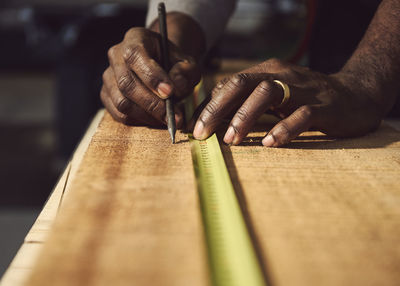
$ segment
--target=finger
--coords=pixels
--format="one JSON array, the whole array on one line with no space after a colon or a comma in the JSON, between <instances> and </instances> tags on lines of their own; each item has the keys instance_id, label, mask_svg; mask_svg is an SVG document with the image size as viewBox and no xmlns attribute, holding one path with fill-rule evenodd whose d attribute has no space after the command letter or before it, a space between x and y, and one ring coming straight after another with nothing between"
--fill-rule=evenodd
<instances>
[{"instance_id":1,"label":"finger","mask_svg":"<svg viewBox=\"0 0 400 286\"><path fill-rule=\"evenodd\" d=\"M108 92L105 87L103 87L100 96L103 103L106 108L113 118L117 121L127 125L146 126L161 127L163 124L151 117L143 110L138 106L134 104L126 114L119 111L114 104Z\"/></svg>"},{"instance_id":2,"label":"finger","mask_svg":"<svg viewBox=\"0 0 400 286\"><path fill-rule=\"evenodd\" d=\"M172 66L171 70L169 71L169 75L173 82L175 89L175 93L174 93L176 97L181 98L185 97L192 92L193 88L197 85L200 80L201 75L198 67L194 60L190 59L186 60L187 59L176 62L176 64Z\"/></svg>"},{"instance_id":3,"label":"finger","mask_svg":"<svg viewBox=\"0 0 400 286\"><path fill-rule=\"evenodd\" d=\"M236 145L240 143L247 134L258 118L270 107L279 104L282 97L282 93L278 86L271 81L263 80L258 85L238 110L232 119L224 138L224 143Z\"/></svg>"},{"instance_id":4,"label":"finger","mask_svg":"<svg viewBox=\"0 0 400 286\"><path fill-rule=\"evenodd\" d=\"M100 92L100 97L103 104L107 110L115 120L124 124L130 124L129 120L127 115L122 113L118 111L111 100L111 99L105 87L103 86Z\"/></svg>"},{"instance_id":5,"label":"finger","mask_svg":"<svg viewBox=\"0 0 400 286\"><path fill-rule=\"evenodd\" d=\"M115 76L114 75L118 87L122 94L129 99L139 106L154 118L163 123L166 124L166 116L165 101L157 96L147 88L135 74L127 69L126 65L124 61L121 57L115 57L111 65ZM183 119L182 112L177 111L176 115L177 121L178 126Z\"/></svg>"},{"instance_id":6,"label":"finger","mask_svg":"<svg viewBox=\"0 0 400 286\"><path fill-rule=\"evenodd\" d=\"M207 98L201 102L199 106L195 109L192 115L192 116L186 124L186 128L188 132L193 132L194 127L198 117L203 109L207 104L209 102L210 98Z\"/></svg>"},{"instance_id":7,"label":"finger","mask_svg":"<svg viewBox=\"0 0 400 286\"><path fill-rule=\"evenodd\" d=\"M225 116L240 106L251 92L256 86L260 80L257 76L250 74L236 74L227 81L220 90L213 92L212 98L201 113L195 125L193 136L197 139L203 140L211 135Z\"/></svg>"},{"instance_id":8,"label":"finger","mask_svg":"<svg viewBox=\"0 0 400 286\"><path fill-rule=\"evenodd\" d=\"M143 109L138 106L133 102L124 96L123 96L118 87L112 69L108 68L104 73L103 76L105 84L104 85L109 98L110 98L111 102L117 111L128 116L128 117L145 124L151 126L161 126L162 124L158 121L145 112Z\"/></svg>"},{"instance_id":9,"label":"finger","mask_svg":"<svg viewBox=\"0 0 400 286\"><path fill-rule=\"evenodd\" d=\"M174 88L173 84L166 71L157 63L155 59L151 57L146 49L143 45L137 45L133 47L129 46L123 48L122 54L126 64L129 69L132 70L147 88L163 99L168 98L173 92Z\"/></svg>"},{"instance_id":10,"label":"finger","mask_svg":"<svg viewBox=\"0 0 400 286\"><path fill-rule=\"evenodd\" d=\"M277 147L289 143L293 139L303 132L308 130L314 122L318 108L317 106L304 105L295 110L291 115L286 118L282 120L276 125L272 129L268 134L262 141L262 145L269 147Z\"/></svg>"},{"instance_id":11,"label":"finger","mask_svg":"<svg viewBox=\"0 0 400 286\"><path fill-rule=\"evenodd\" d=\"M133 102L126 97L122 95L122 94L118 88L117 82L116 82L114 73L111 67L108 67L103 74L103 87L106 89L107 93L111 100L113 105L114 105L119 112L124 114L128 114L130 109L133 104Z\"/></svg>"},{"instance_id":12,"label":"finger","mask_svg":"<svg viewBox=\"0 0 400 286\"><path fill-rule=\"evenodd\" d=\"M193 132L194 127L197 120L205 106L208 104L211 98L209 97L207 97L201 102L199 106L197 106L192 116L192 117L187 124L187 130ZM230 78L225 78L220 81L219 81L215 87L212 92L214 94L221 90L222 88L229 79Z\"/></svg>"}]
</instances>

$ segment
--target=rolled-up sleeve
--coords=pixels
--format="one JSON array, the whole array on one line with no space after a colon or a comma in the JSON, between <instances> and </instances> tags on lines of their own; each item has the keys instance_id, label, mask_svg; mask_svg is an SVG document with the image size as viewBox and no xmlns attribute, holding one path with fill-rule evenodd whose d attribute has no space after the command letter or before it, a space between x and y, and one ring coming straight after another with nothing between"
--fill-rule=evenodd
<instances>
[{"instance_id":1,"label":"rolled-up sleeve","mask_svg":"<svg viewBox=\"0 0 400 286\"><path fill-rule=\"evenodd\" d=\"M164 0L167 12L178 12L186 14L199 23L205 34L207 49L209 49L223 32L229 19L235 8L237 0ZM147 27L157 18L158 14L157 6L160 0L150 0L149 3L146 24Z\"/></svg>"}]
</instances>

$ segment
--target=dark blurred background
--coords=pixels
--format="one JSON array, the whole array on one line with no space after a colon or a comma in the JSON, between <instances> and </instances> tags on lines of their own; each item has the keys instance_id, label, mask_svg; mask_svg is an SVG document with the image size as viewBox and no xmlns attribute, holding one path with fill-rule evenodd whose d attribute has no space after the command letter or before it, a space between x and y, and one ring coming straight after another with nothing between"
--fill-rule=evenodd
<instances>
[{"instance_id":1,"label":"dark blurred background","mask_svg":"<svg viewBox=\"0 0 400 286\"><path fill-rule=\"evenodd\" d=\"M134 26L144 26L147 6L147 0L123 0L107 3L100 0L2 0L0 4L0 200L0 276L7 267L57 180L67 161L96 111L101 107L98 94L101 86L101 75L107 64L106 52L109 47L121 41L126 30ZM336 72L351 54L366 28L379 1L317 1L287 0L241 0L225 34L211 51L206 64L210 70L218 65L217 58L237 58L255 60L263 60L273 56L282 58L326 72Z\"/></svg>"}]
</instances>

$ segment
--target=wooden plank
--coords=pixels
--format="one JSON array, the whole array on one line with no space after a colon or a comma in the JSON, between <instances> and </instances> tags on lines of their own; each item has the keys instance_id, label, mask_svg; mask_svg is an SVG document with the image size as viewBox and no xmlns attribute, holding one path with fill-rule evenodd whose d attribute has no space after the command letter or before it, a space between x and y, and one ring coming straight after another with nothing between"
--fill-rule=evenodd
<instances>
[{"instance_id":1,"label":"wooden plank","mask_svg":"<svg viewBox=\"0 0 400 286\"><path fill-rule=\"evenodd\" d=\"M74 177L84 154L99 123L104 114L104 110L100 110L93 119L85 135L82 139L68 164L48 199L43 209L25 238L23 244L7 270L0 281L0 286L19 286L24 284L32 269L34 264L35 264L43 244L46 240L51 228L52 224L56 217L63 195L68 192L69 186L68 181Z\"/></svg>"},{"instance_id":2,"label":"wooden plank","mask_svg":"<svg viewBox=\"0 0 400 286\"><path fill-rule=\"evenodd\" d=\"M266 132L252 133L243 146L232 147L224 146L224 151L231 175L245 205L264 259L265 269L273 285L295 286L310 285L399 285L400 275L400 133L385 124L376 132L357 139L333 140L317 132L308 132L284 148L265 148L256 144Z\"/></svg>"},{"instance_id":3,"label":"wooden plank","mask_svg":"<svg viewBox=\"0 0 400 286\"><path fill-rule=\"evenodd\" d=\"M376 132L357 139L334 140L316 132L308 132L284 148L270 149L258 145L264 132L252 132L242 146L223 146L225 159L251 225L264 268L273 285L397 285L400 280L400 189L398 184L400 176L400 132L384 125ZM184 134L178 134L179 145L171 146L166 130L154 130L142 127L128 127L115 123L106 115L93 139L73 182L69 187L68 195L52 232L30 279L25 285L179 285L207 285L208 278L203 240L189 147Z\"/></svg>"},{"instance_id":4,"label":"wooden plank","mask_svg":"<svg viewBox=\"0 0 400 286\"><path fill-rule=\"evenodd\" d=\"M106 114L91 142L80 167L60 210L51 234L31 276L25 285L207 285L208 279L200 213L188 140L184 134L177 133L177 144L171 145L168 132L140 127L128 127L114 121Z\"/></svg>"}]
</instances>

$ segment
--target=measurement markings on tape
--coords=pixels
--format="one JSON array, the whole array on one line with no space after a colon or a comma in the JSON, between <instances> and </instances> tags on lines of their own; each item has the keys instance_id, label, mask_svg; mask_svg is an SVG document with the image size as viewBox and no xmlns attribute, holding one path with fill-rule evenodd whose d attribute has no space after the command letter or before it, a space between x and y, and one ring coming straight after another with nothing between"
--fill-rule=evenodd
<instances>
[{"instance_id":1,"label":"measurement markings on tape","mask_svg":"<svg viewBox=\"0 0 400 286\"><path fill-rule=\"evenodd\" d=\"M216 135L215 134L206 140L199 141L190 136L190 140L192 151L192 155L200 201L209 259L213 284L218 286L233 285L244 285L248 286L257 285L266 285L259 262L256 255L244 218L225 164Z\"/></svg>"}]
</instances>

